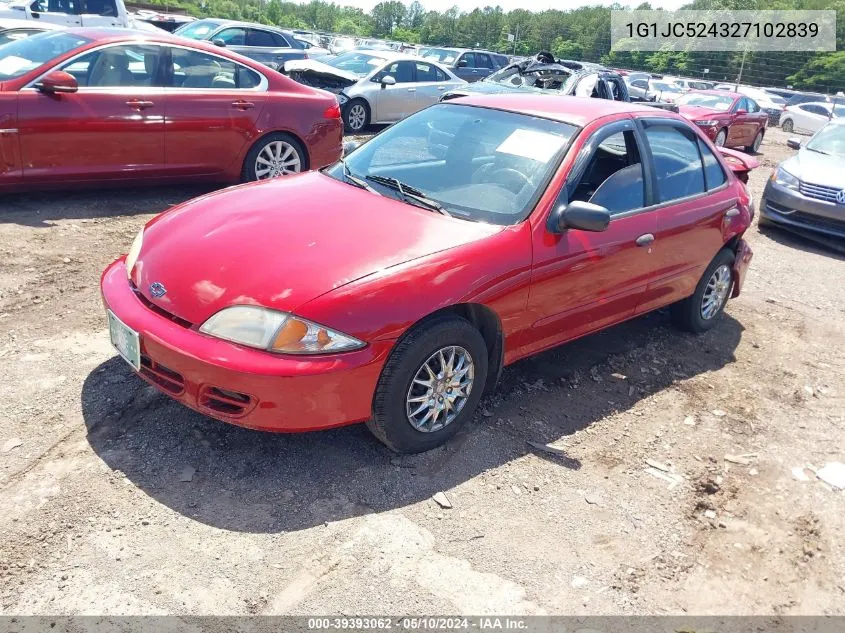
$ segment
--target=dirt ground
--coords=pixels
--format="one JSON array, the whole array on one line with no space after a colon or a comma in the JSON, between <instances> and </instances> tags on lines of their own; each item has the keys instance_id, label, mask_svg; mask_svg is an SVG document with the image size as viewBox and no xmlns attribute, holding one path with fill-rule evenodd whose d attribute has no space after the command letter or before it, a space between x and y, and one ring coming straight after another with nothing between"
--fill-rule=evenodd
<instances>
[{"instance_id":1,"label":"dirt ground","mask_svg":"<svg viewBox=\"0 0 845 633\"><path fill-rule=\"evenodd\" d=\"M192 187L4 196L0 201L0 593L0 614L660 614L845 614L845 493L828 488L807 468L803 482L791 470L845 458L845 258L783 233L748 230L755 255L743 295L732 302L718 327L701 337L678 333L663 314L653 314L508 367L497 393L484 402L475 422L446 448L416 457L395 457L359 426L319 433L284 436L243 430L195 414L143 384L111 349L98 290L99 274L153 215L203 191ZM762 147L762 166L751 178L757 201L773 166L791 153L780 130L771 130ZM444 491L455 507L443 510L431 498ZM531 442L559 446L559 454L537 450Z\"/></svg>"}]
</instances>

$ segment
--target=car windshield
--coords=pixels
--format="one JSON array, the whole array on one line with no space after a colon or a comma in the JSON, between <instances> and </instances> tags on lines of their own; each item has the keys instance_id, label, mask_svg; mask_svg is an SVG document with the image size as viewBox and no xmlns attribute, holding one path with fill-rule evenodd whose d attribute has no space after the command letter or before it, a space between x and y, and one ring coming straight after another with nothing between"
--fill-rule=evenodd
<instances>
[{"instance_id":1,"label":"car windshield","mask_svg":"<svg viewBox=\"0 0 845 633\"><path fill-rule=\"evenodd\" d=\"M51 31L38 34L24 39L13 41L0 47L0 80L6 80L18 78L55 58L91 41L90 39L79 35L56 31Z\"/></svg>"},{"instance_id":2,"label":"car windshield","mask_svg":"<svg viewBox=\"0 0 845 633\"><path fill-rule=\"evenodd\" d=\"M527 217L546 187L570 140L578 128L569 124L519 113L458 104L443 103L427 108L393 125L349 155L344 161L329 168L325 173L336 179L351 181L350 177L370 183L377 192L400 199L409 197L377 181L387 178L400 180L405 190L423 196L457 218L503 225L514 224Z\"/></svg>"},{"instance_id":3,"label":"car windshield","mask_svg":"<svg viewBox=\"0 0 845 633\"><path fill-rule=\"evenodd\" d=\"M837 156L845 156L845 125L837 123L827 125L818 132L806 145L806 149L819 153Z\"/></svg>"},{"instance_id":4,"label":"car windshield","mask_svg":"<svg viewBox=\"0 0 845 633\"><path fill-rule=\"evenodd\" d=\"M455 62L459 53L453 50L435 48L431 48L426 50L423 56L425 59L439 62L447 65Z\"/></svg>"},{"instance_id":5,"label":"car windshield","mask_svg":"<svg viewBox=\"0 0 845 633\"><path fill-rule=\"evenodd\" d=\"M321 61L330 66L356 74L363 77L387 62L387 59L370 54L359 52L348 52L339 55L333 58L329 58Z\"/></svg>"},{"instance_id":6,"label":"car windshield","mask_svg":"<svg viewBox=\"0 0 845 633\"><path fill-rule=\"evenodd\" d=\"M677 92L680 90L677 86L662 82L651 82L651 88L654 90L670 92Z\"/></svg>"},{"instance_id":7,"label":"car windshield","mask_svg":"<svg viewBox=\"0 0 845 633\"><path fill-rule=\"evenodd\" d=\"M721 111L728 111L733 103L733 99L726 95L704 94L698 94L692 93L682 97L677 101L678 105L687 105L703 107Z\"/></svg>"},{"instance_id":8,"label":"car windshield","mask_svg":"<svg viewBox=\"0 0 845 633\"><path fill-rule=\"evenodd\" d=\"M198 40L203 40L215 30L219 26L219 22L209 21L196 21L198 22L189 23L177 29L174 33L177 35L188 38Z\"/></svg>"}]
</instances>

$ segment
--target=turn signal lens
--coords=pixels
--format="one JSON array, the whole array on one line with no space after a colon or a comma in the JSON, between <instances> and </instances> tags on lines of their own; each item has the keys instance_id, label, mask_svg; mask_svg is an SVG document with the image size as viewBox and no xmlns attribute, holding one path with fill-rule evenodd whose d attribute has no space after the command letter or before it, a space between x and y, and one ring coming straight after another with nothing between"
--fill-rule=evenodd
<instances>
[{"instance_id":1,"label":"turn signal lens","mask_svg":"<svg viewBox=\"0 0 845 633\"><path fill-rule=\"evenodd\" d=\"M289 314L287 319L277 333L270 349L275 352L294 354L307 354L324 353L354 350L364 346L363 342L323 326Z\"/></svg>"}]
</instances>

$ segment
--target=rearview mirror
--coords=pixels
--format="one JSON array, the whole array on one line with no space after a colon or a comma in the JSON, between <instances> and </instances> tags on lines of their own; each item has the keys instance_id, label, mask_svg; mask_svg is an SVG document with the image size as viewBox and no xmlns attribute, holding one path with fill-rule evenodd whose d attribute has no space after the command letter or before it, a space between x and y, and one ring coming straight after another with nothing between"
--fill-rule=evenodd
<instances>
[{"instance_id":1,"label":"rearview mirror","mask_svg":"<svg viewBox=\"0 0 845 633\"><path fill-rule=\"evenodd\" d=\"M220 38L216 38L212 40L212 42L215 46L222 47L226 47L226 44L224 40Z\"/></svg>"},{"instance_id":2,"label":"rearview mirror","mask_svg":"<svg viewBox=\"0 0 845 633\"><path fill-rule=\"evenodd\" d=\"M604 231L608 228L610 220L610 213L607 208L584 201L574 201L566 205L561 205L554 210L550 216L548 228L555 233L561 233L567 229L575 229L594 232Z\"/></svg>"},{"instance_id":3,"label":"rearview mirror","mask_svg":"<svg viewBox=\"0 0 845 633\"><path fill-rule=\"evenodd\" d=\"M38 90L44 93L50 94L59 93L74 93L78 91L78 82L74 76L64 71L53 71L45 76L33 86Z\"/></svg>"},{"instance_id":4,"label":"rearview mirror","mask_svg":"<svg viewBox=\"0 0 845 633\"><path fill-rule=\"evenodd\" d=\"M394 77L390 75L385 75L381 80L382 87L391 86L395 85L396 81Z\"/></svg>"},{"instance_id":5,"label":"rearview mirror","mask_svg":"<svg viewBox=\"0 0 845 633\"><path fill-rule=\"evenodd\" d=\"M799 150L801 147L801 140L795 137L792 137L787 140L787 146L792 149Z\"/></svg>"},{"instance_id":6,"label":"rearview mirror","mask_svg":"<svg viewBox=\"0 0 845 633\"><path fill-rule=\"evenodd\" d=\"M360 143L353 141L348 141L343 143L342 150L342 155L344 158L351 153L357 149L360 145Z\"/></svg>"}]
</instances>

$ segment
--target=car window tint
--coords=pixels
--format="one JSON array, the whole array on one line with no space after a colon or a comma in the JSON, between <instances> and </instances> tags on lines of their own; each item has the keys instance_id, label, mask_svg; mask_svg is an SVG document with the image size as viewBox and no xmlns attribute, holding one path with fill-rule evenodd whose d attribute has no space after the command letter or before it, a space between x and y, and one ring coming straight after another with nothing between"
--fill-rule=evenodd
<instances>
[{"instance_id":1,"label":"car window tint","mask_svg":"<svg viewBox=\"0 0 845 633\"><path fill-rule=\"evenodd\" d=\"M463 65L464 67L468 67L472 68L476 67L476 61L474 53L465 53L461 58L459 65Z\"/></svg>"},{"instance_id":2,"label":"car window tint","mask_svg":"<svg viewBox=\"0 0 845 633\"><path fill-rule=\"evenodd\" d=\"M651 150L657 186L657 197L659 202L665 202L694 195L705 191L704 173L697 143L690 130L688 134L677 127L661 124L653 125L649 124L644 131Z\"/></svg>"},{"instance_id":3,"label":"car window tint","mask_svg":"<svg viewBox=\"0 0 845 633\"><path fill-rule=\"evenodd\" d=\"M645 185L643 169L639 152L633 132L625 131L611 135L601 141L595 150L577 184L570 188L571 193L570 201L580 200L606 207L612 215L645 207Z\"/></svg>"},{"instance_id":4,"label":"car window tint","mask_svg":"<svg viewBox=\"0 0 845 633\"><path fill-rule=\"evenodd\" d=\"M493 67L492 63L488 55L479 53L475 53L476 60L478 67L488 69L492 69Z\"/></svg>"},{"instance_id":5,"label":"car window tint","mask_svg":"<svg viewBox=\"0 0 845 633\"><path fill-rule=\"evenodd\" d=\"M161 67L161 49L157 46L132 44L108 47L84 55L65 65L61 69L75 77L81 88L164 86L164 73Z\"/></svg>"},{"instance_id":6,"label":"car window tint","mask_svg":"<svg viewBox=\"0 0 845 633\"><path fill-rule=\"evenodd\" d=\"M221 31L217 34L213 36L212 40L221 40L228 46L241 46L245 45L246 39L246 30L242 28L228 28Z\"/></svg>"},{"instance_id":7,"label":"car window tint","mask_svg":"<svg viewBox=\"0 0 845 633\"><path fill-rule=\"evenodd\" d=\"M747 108L748 112L753 113L759 112L761 108L754 100L750 98L746 98Z\"/></svg>"},{"instance_id":8,"label":"car window tint","mask_svg":"<svg viewBox=\"0 0 845 633\"><path fill-rule=\"evenodd\" d=\"M106 16L117 16L117 9L115 0L83 0L81 4L81 13Z\"/></svg>"},{"instance_id":9,"label":"car window tint","mask_svg":"<svg viewBox=\"0 0 845 633\"><path fill-rule=\"evenodd\" d=\"M434 68L436 75L436 81L441 82L450 80L450 78L442 69L435 67Z\"/></svg>"},{"instance_id":10,"label":"car window tint","mask_svg":"<svg viewBox=\"0 0 845 633\"><path fill-rule=\"evenodd\" d=\"M726 180L726 176L717 158L704 142L698 139L699 150L703 161L706 187L708 191L720 187Z\"/></svg>"},{"instance_id":11,"label":"car window tint","mask_svg":"<svg viewBox=\"0 0 845 633\"><path fill-rule=\"evenodd\" d=\"M261 82L261 76L257 72L226 59L198 51L188 49L172 48L172 87L198 89L249 89L257 87Z\"/></svg>"},{"instance_id":12,"label":"car window tint","mask_svg":"<svg viewBox=\"0 0 845 633\"><path fill-rule=\"evenodd\" d=\"M77 9L77 3L73 0L37 0L31 4L30 7L33 12L48 13L56 13L75 14Z\"/></svg>"},{"instance_id":13,"label":"car window tint","mask_svg":"<svg viewBox=\"0 0 845 633\"><path fill-rule=\"evenodd\" d=\"M247 32L247 45L257 47L266 47L271 48L281 46L286 46L286 43L282 44L276 39L275 34L259 29L249 29Z\"/></svg>"},{"instance_id":14,"label":"car window tint","mask_svg":"<svg viewBox=\"0 0 845 633\"><path fill-rule=\"evenodd\" d=\"M408 83L414 81L414 62L406 61L390 63L381 74L384 76L388 75L393 76L397 83Z\"/></svg>"},{"instance_id":15,"label":"car window tint","mask_svg":"<svg viewBox=\"0 0 845 633\"><path fill-rule=\"evenodd\" d=\"M437 69L430 64L418 62L415 64L416 68L416 82L430 82L441 81L438 77Z\"/></svg>"}]
</instances>

